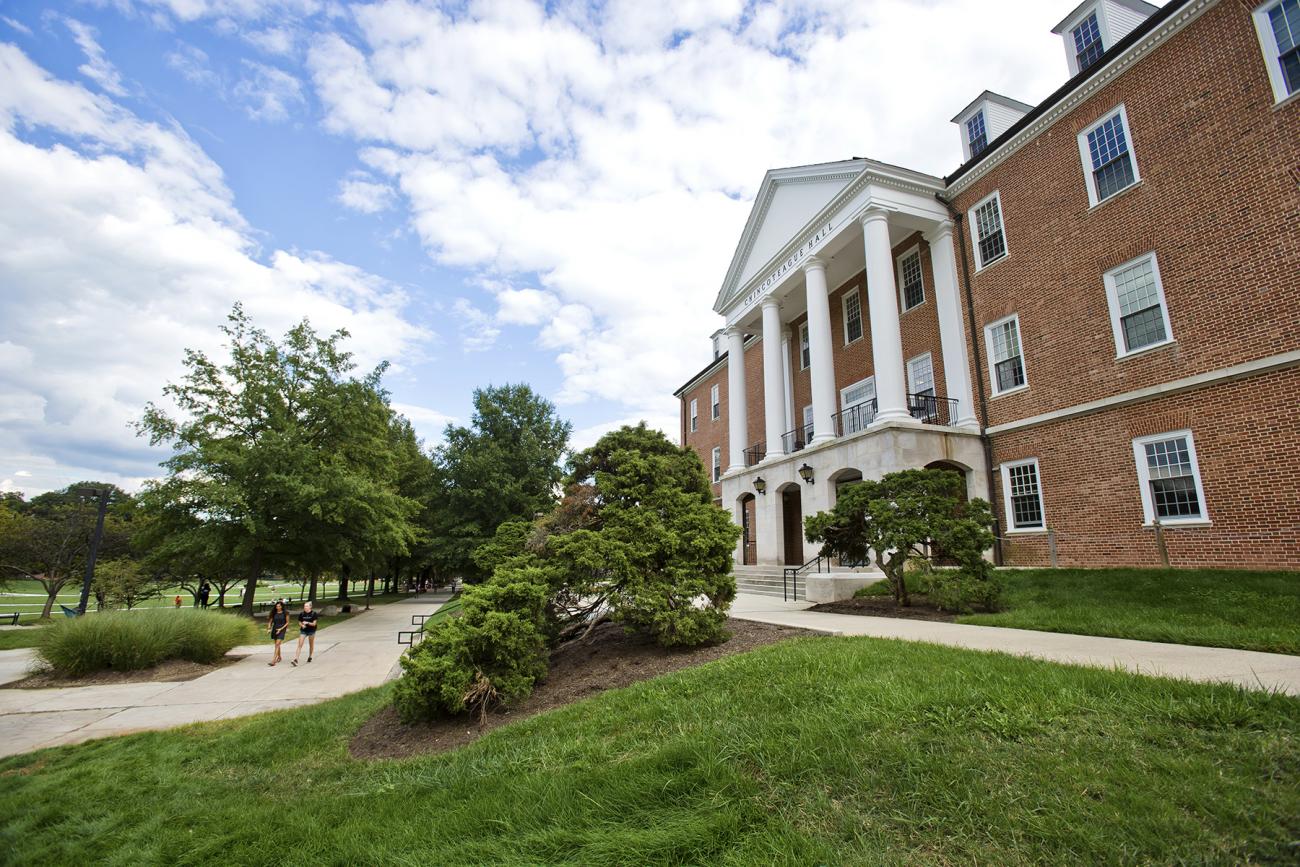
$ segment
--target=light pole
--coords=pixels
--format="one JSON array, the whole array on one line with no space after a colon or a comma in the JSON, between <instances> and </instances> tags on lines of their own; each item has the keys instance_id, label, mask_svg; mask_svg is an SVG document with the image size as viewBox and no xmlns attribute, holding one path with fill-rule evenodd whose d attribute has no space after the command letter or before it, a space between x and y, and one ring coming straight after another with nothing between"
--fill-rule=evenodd
<instances>
[{"instance_id":1,"label":"light pole","mask_svg":"<svg viewBox=\"0 0 1300 867\"><path fill-rule=\"evenodd\" d=\"M88 554L87 563L80 600L77 610L77 615L81 616L85 614L87 608L89 594L94 572L98 548L101 540L108 499L111 492L110 487L101 489L79 489L80 493L98 496L98 503L96 525Z\"/></svg>"}]
</instances>

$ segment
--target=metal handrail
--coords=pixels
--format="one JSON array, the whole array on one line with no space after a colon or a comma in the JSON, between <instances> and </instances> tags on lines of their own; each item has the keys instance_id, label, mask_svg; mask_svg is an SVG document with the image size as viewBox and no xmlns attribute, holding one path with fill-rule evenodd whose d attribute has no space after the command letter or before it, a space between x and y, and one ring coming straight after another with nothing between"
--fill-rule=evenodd
<instances>
[{"instance_id":1,"label":"metal handrail","mask_svg":"<svg viewBox=\"0 0 1300 867\"><path fill-rule=\"evenodd\" d=\"M797 584L799 575L810 570L811 566L816 566L816 572L822 572L822 564L825 560L829 572L830 558L819 555L797 567L786 567L783 571L783 601L798 601L798 591Z\"/></svg>"},{"instance_id":2,"label":"metal handrail","mask_svg":"<svg viewBox=\"0 0 1300 867\"><path fill-rule=\"evenodd\" d=\"M947 426L952 424L957 411L957 400L930 394L908 394L908 408L912 416L923 423Z\"/></svg>"},{"instance_id":3,"label":"metal handrail","mask_svg":"<svg viewBox=\"0 0 1300 867\"><path fill-rule=\"evenodd\" d=\"M748 448L743 450L744 460L747 467L754 466L763 460L766 456L766 447L764 442L759 442Z\"/></svg>"},{"instance_id":4,"label":"metal handrail","mask_svg":"<svg viewBox=\"0 0 1300 867\"><path fill-rule=\"evenodd\" d=\"M813 434L813 424L809 423L796 428L782 435L782 443L784 454L790 454L802 450L811 441Z\"/></svg>"},{"instance_id":5,"label":"metal handrail","mask_svg":"<svg viewBox=\"0 0 1300 867\"><path fill-rule=\"evenodd\" d=\"M855 405L831 416L836 436L842 436L863 430L874 421L877 411L877 400L874 398Z\"/></svg>"}]
</instances>

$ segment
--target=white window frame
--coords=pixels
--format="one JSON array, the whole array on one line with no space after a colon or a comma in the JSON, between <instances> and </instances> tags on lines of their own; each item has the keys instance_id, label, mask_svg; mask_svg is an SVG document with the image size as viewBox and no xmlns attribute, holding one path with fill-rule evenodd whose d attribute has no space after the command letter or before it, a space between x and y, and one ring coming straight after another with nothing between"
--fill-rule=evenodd
<instances>
[{"instance_id":1,"label":"white window frame","mask_svg":"<svg viewBox=\"0 0 1300 867\"><path fill-rule=\"evenodd\" d=\"M1136 147L1127 115L1125 106L1122 102L1116 107L1106 112L1090 125L1081 130L1077 137L1082 169L1084 173L1090 208L1094 208L1115 198L1122 193L1139 185L1142 180L1136 152ZM1128 149L1128 153L1133 174L1133 182L1103 200L1099 199L1091 156L1087 142L1088 135L1118 114L1120 118Z\"/></svg>"},{"instance_id":2,"label":"white window frame","mask_svg":"<svg viewBox=\"0 0 1300 867\"><path fill-rule=\"evenodd\" d=\"M814 419L813 406L811 403L804 406L802 410L802 424L800 428L801 431L813 425Z\"/></svg>"},{"instance_id":3,"label":"white window frame","mask_svg":"<svg viewBox=\"0 0 1300 867\"><path fill-rule=\"evenodd\" d=\"M898 291L900 315L923 306L926 302L927 298L924 276L923 264L920 259L920 245L918 244L896 257L895 262L895 271ZM910 307L907 306L904 290L902 262L911 256L916 255L918 259L922 297L920 302ZM1005 238L1005 229L1003 233Z\"/></svg>"},{"instance_id":4,"label":"white window frame","mask_svg":"<svg viewBox=\"0 0 1300 867\"><path fill-rule=\"evenodd\" d=\"M964 134L964 145L966 160L972 159L987 150L991 140L988 127L988 117L982 106L967 117L962 123L962 130ZM970 127L976 118L980 118L985 141L984 146L977 154L974 150Z\"/></svg>"},{"instance_id":5,"label":"white window frame","mask_svg":"<svg viewBox=\"0 0 1300 867\"><path fill-rule=\"evenodd\" d=\"M1201 508L1201 515L1194 518L1160 518L1160 526L1207 526L1211 524L1193 434L1189 428L1135 438L1132 443L1144 516L1144 526L1149 527L1154 525L1155 512L1150 483L1150 474L1144 447L1149 443L1181 437L1186 438L1195 487Z\"/></svg>"},{"instance_id":6,"label":"white window frame","mask_svg":"<svg viewBox=\"0 0 1300 867\"><path fill-rule=\"evenodd\" d=\"M1027 360L1025 356L1022 326L1017 313L1004 317L986 325L984 329L985 344L992 396L1000 396L1018 392L1028 388ZM997 380L996 361L993 349L993 330L1012 320L1016 320L1016 330L1019 354L1024 382L1020 385L1004 390L999 390Z\"/></svg>"},{"instance_id":7,"label":"white window frame","mask_svg":"<svg viewBox=\"0 0 1300 867\"><path fill-rule=\"evenodd\" d=\"M913 366L924 359L930 368L930 375L931 383L929 387L934 393L934 397L938 395L933 362L932 353L926 352L907 360L906 365L906 374L908 390L908 395L917 394L913 373ZM1022 352L1022 366L1023 364L1023 350Z\"/></svg>"},{"instance_id":8,"label":"white window frame","mask_svg":"<svg viewBox=\"0 0 1300 867\"><path fill-rule=\"evenodd\" d=\"M1038 458L1028 458L1002 463L999 468L1002 484L1005 520L1005 533L1012 534L1043 533L1047 531L1046 510L1043 480ZM1039 526L1016 527L1011 495L1010 469L1027 465L1033 465L1038 489L1038 500L1041 522Z\"/></svg>"},{"instance_id":9,"label":"white window frame","mask_svg":"<svg viewBox=\"0 0 1300 867\"><path fill-rule=\"evenodd\" d=\"M977 273L1008 258L1010 253L1005 223L1005 212L1000 200L1000 190L996 190L974 204L967 212L967 221ZM979 249L979 228L976 214L980 208L993 199L997 199L998 204L999 227L1002 234L1004 251L1000 256L987 262L983 262Z\"/></svg>"},{"instance_id":10,"label":"white window frame","mask_svg":"<svg viewBox=\"0 0 1300 867\"><path fill-rule=\"evenodd\" d=\"M808 323L806 320L800 324L798 331L798 348L800 371L810 368L811 354L811 344ZM808 348L808 364L804 364L804 348L806 344Z\"/></svg>"},{"instance_id":11,"label":"white window frame","mask_svg":"<svg viewBox=\"0 0 1300 867\"><path fill-rule=\"evenodd\" d=\"M722 354L721 341L719 335L713 335L712 340L713 357L716 361Z\"/></svg>"},{"instance_id":12,"label":"white window frame","mask_svg":"<svg viewBox=\"0 0 1300 867\"><path fill-rule=\"evenodd\" d=\"M691 399L689 406L689 410L690 414L689 419L689 430L695 433L698 429L698 399Z\"/></svg>"},{"instance_id":13,"label":"white window frame","mask_svg":"<svg viewBox=\"0 0 1300 867\"><path fill-rule=\"evenodd\" d=\"M843 414L853 406L867 401L862 401L852 404L847 403L847 393L871 384L871 397L867 400L877 399L876 384L872 375L840 389L839 398L839 410L841 418L841 427L846 435L867 428L865 424L851 431L844 425ZM875 421L873 416L871 421Z\"/></svg>"},{"instance_id":14,"label":"white window frame","mask_svg":"<svg viewBox=\"0 0 1300 867\"><path fill-rule=\"evenodd\" d=\"M721 446L712 448L712 474L711 478L713 483L719 482L721 477Z\"/></svg>"},{"instance_id":15,"label":"white window frame","mask_svg":"<svg viewBox=\"0 0 1300 867\"><path fill-rule=\"evenodd\" d=\"M711 400L711 420L718 420L720 417L720 384L715 383L711 388L710 394Z\"/></svg>"},{"instance_id":16,"label":"white window frame","mask_svg":"<svg viewBox=\"0 0 1300 867\"><path fill-rule=\"evenodd\" d=\"M1269 21L1268 14L1272 7L1280 5L1280 0L1268 0L1260 5L1252 12L1252 17L1267 69L1269 79L1273 92L1275 105L1290 100L1300 94L1300 88L1292 93L1287 93L1285 80L1279 58L1279 47Z\"/></svg>"},{"instance_id":17,"label":"white window frame","mask_svg":"<svg viewBox=\"0 0 1300 867\"><path fill-rule=\"evenodd\" d=\"M1105 272L1103 277L1117 353L1116 358L1120 359L1139 354L1164 346L1174 342L1169 316L1168 305L1166 300L1156 254L1153 250ZM1150 260L1166 336L1164 340L1146 345L1133 350L1126 349L1121 319L1120 307L1115 279L1115 275L1144 261Z\"/></svg>"},{"instance_id":18,"label":"white window frame","mask_svg":"<svg viewBox=\"0 0 1300 867\"><path fill-rule=\"evenodd\" d=\"M865 335L866 316L862 306L862 299L859 287L854 287L843 295L841 300L842 308L842 328L845 347L862 339ZM858 301L860 335L856 338L850 339L849 332L848 302L851 297L856 297Z\"/></svg>"}]
</instances>

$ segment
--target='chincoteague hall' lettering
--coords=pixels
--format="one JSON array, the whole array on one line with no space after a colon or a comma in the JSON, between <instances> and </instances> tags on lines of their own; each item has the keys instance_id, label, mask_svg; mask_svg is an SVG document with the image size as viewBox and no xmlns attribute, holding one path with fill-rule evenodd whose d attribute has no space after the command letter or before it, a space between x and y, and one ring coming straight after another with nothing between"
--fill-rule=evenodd
<instances>
[{"instance_id":1,"label":"'chincoteague hall' lettering","mask_svg":"<svg viewBox=\"0 0 1300 867\"><path fill-rule=\"evenodd\" d=\"M830 237L834 225L828 222L807 239L762 282L748 293L731 318L733 320L745 312L754 304L763 297L806 258L818 249L823 242Z\"/></svg>"}]
</instances>

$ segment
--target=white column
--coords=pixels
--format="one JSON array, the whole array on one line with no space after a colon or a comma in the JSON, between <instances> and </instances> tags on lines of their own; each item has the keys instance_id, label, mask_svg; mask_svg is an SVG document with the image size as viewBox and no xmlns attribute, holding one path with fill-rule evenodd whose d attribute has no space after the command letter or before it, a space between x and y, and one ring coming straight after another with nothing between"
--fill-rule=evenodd
<instances>
[{"instance_id":1,"label":"white column","mask_svg":"<svg viewBox=\"0 0 1300 867\"><path fill-rule=\"evenodd\" d=\"M951 221L945 220L923 235L930 246L936 308L940 332L946 396L957 400L957 405L952 424L957 426L978 428L978 423L974 411L971 382L956 271L956 264L952 233L953 225Z\"/></svg>"},{"instance_id":2,"label":"white column","mask_svg":"<svg viewBox=\"0 0 1300 867\"><path fill-rule=\"evenodd\" d=\"M766 453L769 458L782 456L784 451L781 437L784 431L785 403L784 380L781 355L781 335L780 304L774 296L767 296L762 302L764 397Z\"/></svg>"},{"instance_id":3,"label":"white column","mask_svg":"<svg viewBox=\"0 0 1300 867\"><path fill-rule=\"evenodd\" d=\"M832 417L836 409L836 394L833 361L829 303L824 261L811 256L802 267L805 272L810 352L814 434L811 442L816 443L835 438L835 432Z\"/></svg>"},{"instance_id":4,"label":"white column","mask_svg":"<svg viewBox=\"0 0 1300 867\"><path fill-rule=\"evenodd\" d=\"M876 421L911 420L906 397L906 386L892 248L890 241L887 213L884 209L871 207L861 217L864 234L868 301L877 404Z\"/></svg>"},{"instance_id":5,"label":"white column","mask_svg":"<svg viewBox=\"0 0 1300 867\"><path fill-rule=\"evenodd\" d=\"M793 338L791 328L787 324L782 331L782 344L781 348L783 373L783 388L785 411L783 430L788 431L793 430L795 426L793 411L794 404L791 361Z\"/></svg>"},{"instance_id":6,"label":"white column","mask_svg":"<svg viewBox=\"0 0 1300 867\"><path fill-rule=\"evenodd\" d=\"M728 346L728 400L726 409L729 426L728 472L743 470L745 465L743 451L750 445L746 442L747 436L747 408L744 367L744 333L738 326L730 326L726 331Z\"/></svg>"}]
</instances>

